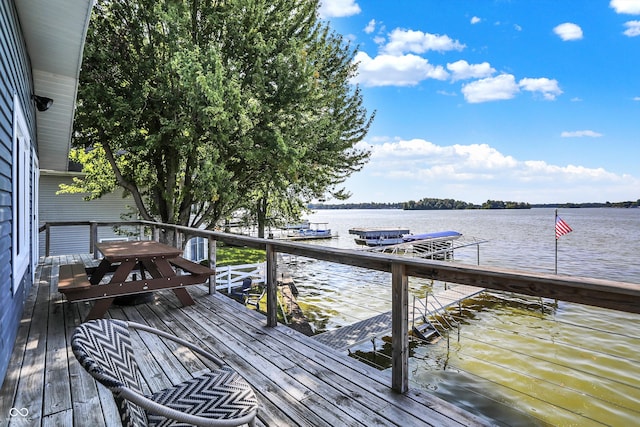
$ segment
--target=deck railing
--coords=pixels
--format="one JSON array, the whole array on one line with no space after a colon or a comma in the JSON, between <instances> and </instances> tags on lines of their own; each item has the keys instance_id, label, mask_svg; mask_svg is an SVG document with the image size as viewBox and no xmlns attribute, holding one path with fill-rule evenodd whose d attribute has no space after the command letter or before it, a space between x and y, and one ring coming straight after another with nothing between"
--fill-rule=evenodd
<instances>
[{"instance_id":1,"label":"deck railing","mask_svg":"<svg viewBox=\"0 0 640 427\"><path fill-rule=\"evenodd\" d=\"M216 241L266 250L267 313L267 326L277 326L277 254L284 253L391 273L392 305L392 388L401 393L408 391L409 377L408 363L409 355L409 338L408 334L409 304L408 277L433 279L450 283L465 284L484 288L583 304L633 313L640 313L640 284L583 277L569 276L520 271L501 268L475 266L439 261L411 258L346 249L334 248L295 242L259 238L144 221L124 222L48 223L40 229L48 233L52 226L77 225L87 225L91 231L91 245L90 252L94 253L98 227L106 227L138 225L151 231L151 235L156 241L163 230L173 235L173 243L179 247L184 235L188 238L198 236L208 239L211 266L215 269L215 253ZM210 287L211 291L215 293L215 287Z\"/></svg>"}]
</instances>

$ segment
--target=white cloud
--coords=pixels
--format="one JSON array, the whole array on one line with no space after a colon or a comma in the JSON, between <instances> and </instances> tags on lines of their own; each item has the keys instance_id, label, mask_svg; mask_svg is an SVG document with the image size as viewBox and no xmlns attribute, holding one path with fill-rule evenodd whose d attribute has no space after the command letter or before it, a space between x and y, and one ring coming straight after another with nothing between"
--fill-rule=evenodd
<instances>
[{"instance_id":1,"label":"white cloud","mask_svg":"<svg viewBox=\"0 0 640 427\"><path fill-rule=\"evenodd\" d=\"M377 45L381 45L385 43L386 41L386 39L384 37L380 36L375 36L373 40Z\"/></svg>"},{"instance_id":2,"label":"white cloud","mask_svg":"<svg viewBox=\"0 0 640 427\"><path fill-rule=\"evenodd\" d=\"M640 21L637 20L633 21L628 21L623 25L627 28L624 32L625 35L629 37L633 37L640 36Z\"/></svg>"},{"instance_id":3,"label":"white cloud","mask_svg":"<svg viewBox=\"0 0 640 427\"><path fill-rule=\"evenodd\" d=\"M517 84L514 76L510 74L502 74L495 77L489 77L471 82L462 86L462 92L465 98L468 103L479 103L493 101L513 99L521 90L542 94L543 98L547 100L555 100L556 97L563 93L556 80L545 78L523 78ZM460 64L456 67L451 68L448 63L449 70L453 71L455 79L456 69L464 70L463 64Z\"/></svg>"},{"instance_id":4,"label":"white cloud","mask_svg":"<svg viewBox=\"0 0 640 427\"><path fill-rule=\"evenodd\" d=\"M514 29L519 32L522 31L522 27L520 25L516 24L514 24Z\"/></svg>"},{"instance_id":5,"label":"white cloud","mask_svg":"<svg viewBox=\"0 0 640 427\"><path fill-rule=\"evenodd\" d=\"M640 101L640 96L638 97L634 97L633 100L636 101Z\"/></svg>"},{"instance_id":6,"label":"white cloud","mask_svg":"<svg viewBox=\"0 0 640 427\"><path fill-rule=\"evenodd\" d=\"M359 64L358 74L353 80L354 83L360 83L366 86L413 86L426 79L446 80L449 76L446 70L441 66L435 66L429 63L427 59L412 54L400 56L386 55L379 55L372 59L366 52L358 52L353 60Z\"/></svg>"},{"instance_id":7,"label":"white cloud","mask_svg":"<svg viewBox=\"0 0 640 427\"><path fill-rule=\"evenodd\" d=\"M610 7L614 9L616 13L623 14L640 14L640 0L611 0Z\"/></svg>"},{"instance_id":8,"label":"white cloud","mask_svg":"<svg viewBox=\"0 0 640 427\"><path fill-rule=\"evenodd\" d=\"M544 161L527 159L521 160L505 154L487 144L478 144L441 146L422 139L403 140L387 138L385 142L378 140L371 148L372 157L359 178L364 186L363 193L369 193L371 188L385 189L394 201L415 199L427 196L449 198L471 202L480 203L488 199L526 201L533 203L564 201L593 201L593 194L599 194L606 198L614 200L629 200L630 194L636 194L640 184L640 179L627 175L620 175L601 168L591 168L579 165L554 165ZM357 198L359 192L354 188L349 188ZM557 182L565 183L558 187Z\"/></svg>"},{"instance_id":9,"label":"white cloud","mask_svg":"<svg viewBox=\"0 0 640 427\"><path fill-rule=\"evenodd\" d=\"M594 138L603 136L604 135L599 133L591 130L582 130L578 131L564 131L561 133L561 137L565 138L578 137L594 137Z\"/></svg>"},{"instance_id":10,"label":"white cloud","mask_svg":"<svg viewBox=\"0 0 640 427\"><path fill-rule=\"evenodd\" d=\"M473 16L470 21L471 24L476 24L481 22L482 21L481 18L477 17L478 16Z\"/></svg>"},{"instance_id":11,"label":"white cloud","mask_svg":"<svg viewBox=\"0 0 640 427\"><path fill-rule=\"evenodd\" d=\"M539 78L535 79L531 78L524 78L520 80L519 85L522 89L532 92L538 92L542 93L543 97L548 100L553 100L563 92L559 87L557 80L553 79L543 78Z\"/></svg>"},{"instance_id":12,"label":"white cloud","mask_svg":"<svg viewBox=\"0 0 640 427\"><path fill-rule=\"evenodd\" d=\"M568 41L579 40L583 38L583 32L581 28L577 25L573 23L564 23L559 25L554 28L554 32L564 41Z\"/></svg>"},{"instance_id":13,"label":"white cloud","mask_svg":"<svg viewBox=\"0 0 640 427\"><path fill-rule=\"evenodd\" d=\"M318 13L321 18L341 17L345 17L354 15L359 14L361 10L358 4L353 0L322 0Z\"/></svg>"},{"instance_id":14,"label":"white cloud","mask_svg":"<svg viewBox=\"0 0 640 427\"><path fill-rule=\"evenodd\" d=\"M374 32L375 31L376 23L375 19L371 19L367 25L364 30L366 32L364 33L370 34Z\"/></svg>"},{"instance_id":15,"label":"white cloud","mask_svg":"<svg viewBox=\"0 0 640 427\"><path fill-rule=\"evenodd\" d=\"M448 63L447 68L452 74L452 81L462 80L474 78L482 78L490 76L495 73L496 70L490 66L489 62L484 62L480 64L470 64L464 60L460 60L453 63Z\"/></svg>"},{"instance_id":16,"label":"white cloud","mask_svg":"<svg viewBox=\"0 0 640 427\"><path fill-rule=\"evenodd\" d=\"M514 76L510 74L502 74L495 77L490 77L472 82L467 84L462 87L462 92L467 102L472 103L479 103L491 101L512 99L519 91L519 86L516 84Z\"/></svg>"},{"instance_id":17,"label":"white cloud","mask_svg":"<svg viewBox=\"0 0 640 427\"><path fill-rule=\"evenodd\" d=\"M442 52L454 50L462 51L466 46L446 35L438 35L412 30L394 29L389 36L389 42L382 48L382 52L391 55L400 55L406 53L415 53L420 54L429 51L435 51Z\"/></svg>"}]
</instances>

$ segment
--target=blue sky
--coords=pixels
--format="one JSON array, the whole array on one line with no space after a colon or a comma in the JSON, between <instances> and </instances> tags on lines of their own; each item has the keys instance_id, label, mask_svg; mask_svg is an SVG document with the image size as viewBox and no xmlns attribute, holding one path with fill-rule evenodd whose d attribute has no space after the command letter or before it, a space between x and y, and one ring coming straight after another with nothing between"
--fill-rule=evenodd
<instances>
[{"instance_id":1,"label":"blue sky","mask_svg":"<svg viewBox=\"0 0 640 427\"><path fill-rule=\"evenodd\" d=\"M348 202L398 202L427 197L448 198L478 203L491 199L540 203L638 200L640 196L640 0L478 0L474 1L438 0L322 0L320 15L356 46L360 72L355 80L362 88L365 107L377 116L363 144L373 153L368 164L344 183L352 195Z\"/></svg>"}]
</instances>

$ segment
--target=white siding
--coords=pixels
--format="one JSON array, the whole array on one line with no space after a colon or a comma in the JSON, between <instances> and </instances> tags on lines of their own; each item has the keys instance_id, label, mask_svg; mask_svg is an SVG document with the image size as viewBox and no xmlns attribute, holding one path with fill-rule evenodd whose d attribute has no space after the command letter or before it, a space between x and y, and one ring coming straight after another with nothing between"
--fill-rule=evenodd
<instances>
[{"instance_id":1,"label":"white siding","mask_svg":"<svg viewBox=\"0 0 640 427\"><path fill-rule=\"evenodd\" d=\"M47 222L58 221L117 221L122 220L121 214L130 212L134 204L132 198L122 198L122 191L106 195L97 200L85 201L82 194L70 194L56 195L60 182L69 184L73 181L71 175L49 174L42 172L40 182L39 207L39 219L41 225ZM55 227L51 229L50 255L55 255L89 253L89 240L90 234L88 226L74 226L72 227ZM111 228L100 227L98 239L120 237ZM40 257L45 255L45 233L41 232L39 237Z\"/></svg>"}]
</instances>

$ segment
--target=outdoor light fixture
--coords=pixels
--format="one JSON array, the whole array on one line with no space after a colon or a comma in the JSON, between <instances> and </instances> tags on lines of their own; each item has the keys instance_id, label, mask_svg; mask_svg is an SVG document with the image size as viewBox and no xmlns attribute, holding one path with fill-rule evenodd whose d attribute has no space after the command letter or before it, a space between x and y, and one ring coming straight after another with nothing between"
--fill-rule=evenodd
<instances>
[{"instance_id":1,"label":"outdoor light fixture","mask_svg":"<svg viewBox=\"0 0 640 427\"><path fill-rule=\"evenodd\" d=\"M38 111L45 111L49 109L53 103L53 99L47 97L35 95L32 95L32 99L35 101L36 107Z\"/></svg>"}]
</instances>

